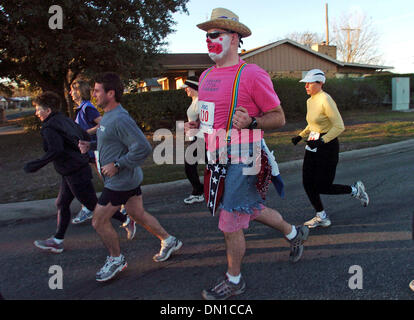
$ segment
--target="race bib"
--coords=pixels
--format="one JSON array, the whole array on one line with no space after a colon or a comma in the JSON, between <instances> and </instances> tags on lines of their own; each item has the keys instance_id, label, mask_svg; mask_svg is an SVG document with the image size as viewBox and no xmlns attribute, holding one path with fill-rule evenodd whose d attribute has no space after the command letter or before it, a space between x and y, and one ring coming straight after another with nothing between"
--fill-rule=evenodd
<instances>
[{"instance_id":1,"label":"race bib","mask_svg":"<svg viewBox=\"0 0 414 320\"><path fill-rule=\"evenodd\" d=\"M320 133L316 132L312 132L309 134L308 141L314 141L319 139L320 137ZM312 152L317 152L317 148L312 149L307 145L306 144L305 149Z\"/></svg>"},{"instance_id":2,"label":"race bib","mask_svg":"<svg viewBox=\"0 0 414 320\"><path fill-rule=\"evenodd\" d=\"M200 128L201 132L209 134L212 134L213 132L214 118L215 104L212 102L198 101L199 105L199 110Z\"/></svg>"},{"instance_id":3,"label":"race bib","mask_svg":"<svg viewBox=\"0 0 414 320\"><path fill-rule=\"evenodd\" d=\"M320 137L320 133L316 132L311 132L309 135L308 140L311 141L318 140Z\"/></svg>"}]
</instances>

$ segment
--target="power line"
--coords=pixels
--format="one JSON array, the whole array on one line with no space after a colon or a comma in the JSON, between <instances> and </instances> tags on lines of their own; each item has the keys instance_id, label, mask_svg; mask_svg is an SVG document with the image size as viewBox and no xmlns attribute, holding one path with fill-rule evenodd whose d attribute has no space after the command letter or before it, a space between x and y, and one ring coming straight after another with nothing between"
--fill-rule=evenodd
<instances>
[{"instance_id":1,"label":"power line","mask_svg":"<svg viewBox=\"0 0 414 320\"><path fill-rule=\"evenodd\" d=\"M346 62L350 62L351 58L351 48L350 35L351 31L358 31L361 29L357 28L351 28L347 27L349 28L343 28L340 30L347 31L347 58Z\"/></svg>"}]
</instances>

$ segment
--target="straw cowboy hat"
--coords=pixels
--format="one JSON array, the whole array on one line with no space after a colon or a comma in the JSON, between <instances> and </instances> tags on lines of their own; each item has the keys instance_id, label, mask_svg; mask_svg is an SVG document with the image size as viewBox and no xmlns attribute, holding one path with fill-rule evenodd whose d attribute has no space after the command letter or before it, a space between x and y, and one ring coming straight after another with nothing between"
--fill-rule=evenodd
<instances>
[{"instance_id":1,"label":"straw cowboy hat","mask_svg":"<svg viewBox=\"0 0 414 320\"><path fill-rule=\"evenodd\" d=\"M203 23L197 25L197 27L205 31L207 31L211 29L216 28L224 29L236 32L242 37L247 37L251 35L251 31L248 27L243 24L239 22L239 17L231 11L227 9L223 8L214 8L212 12L210 20Z\"/></svg>"}]
</instances>

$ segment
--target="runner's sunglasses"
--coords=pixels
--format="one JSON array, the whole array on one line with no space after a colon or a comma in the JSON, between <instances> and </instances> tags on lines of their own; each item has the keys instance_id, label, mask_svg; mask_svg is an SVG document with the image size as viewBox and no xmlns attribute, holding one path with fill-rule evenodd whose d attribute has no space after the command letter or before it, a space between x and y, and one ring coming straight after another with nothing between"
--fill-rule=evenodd
<instances>
[{"instance_id":1,"label":"runner's sunglasses","mask_svg":"<svg viewBox=\"0 0 414 320\"><path fill-rule=\"evenodd\" d=\"M215 31L217 32L206 33L206 38L214 39L218 38L221 34L224 34L229 33L227 34L236 33L234 32L227 31L221 32Z\"/></svg>"}]
</instances>

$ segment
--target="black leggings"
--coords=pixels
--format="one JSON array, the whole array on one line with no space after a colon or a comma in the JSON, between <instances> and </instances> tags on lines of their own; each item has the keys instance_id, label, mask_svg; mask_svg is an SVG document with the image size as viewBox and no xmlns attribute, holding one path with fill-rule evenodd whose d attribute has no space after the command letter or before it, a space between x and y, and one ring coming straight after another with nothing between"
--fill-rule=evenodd
<instances>
[{"instance_id":1,"label":"black leggings","mask_svg":"<svg viewBox=\"0 0 414 320\"><path fill-rule=\"evenodd\" d=\"M93 211L98 201L92 181L92 175L90 165L81 169L75 174L68 176L62 176L62 179L58 196L56 200L57 214L57 230L55 236L58 239L63 239L66 231L70 223L71 217L70 205L75 197L87 208L91 211ZM119 211L114 214L113 218L123 223L128 218Z\"/></svg>"},{"instance_id":2,"label":"black leggings","mask_svg":"<svg viewBox=\"0 0 414 320\"><path fill-rule=\"evenodd\" d=\"M306 149L303 165L303 185L309 199L316 212L324 211L324 208L319 194L327 194L331 195L344 194L350 194L352 190L351 186L345 185L333 184L336 172L336 169L339 157L339 143L337 137L335 139L325 144L321 147L318 147L317 152L312 152Z\"/></svg>"},{"instance_id":3,"label":"black leggings","mask_svg":"<svg viewBox=\"0 0 414 320\"><path fill-rule=\"evenodd\" d=\"M192 193L192 195L202 195L204 191L204 187L200 180L197 169L198 162L200 161L200 157L198 157L197 151L197 147L193 152L193 157L199 159L193 164L189 164L185 156L185 173L193 188ZM187 148L187 150L190 146L195 147L196 142L198 144L205 143L203 139L199 139L195 138L195 139ZM205 146L204 144L204 148L205 150ZM206 155L205 158L206 160Z\"/></svg>"}]
</instances>

